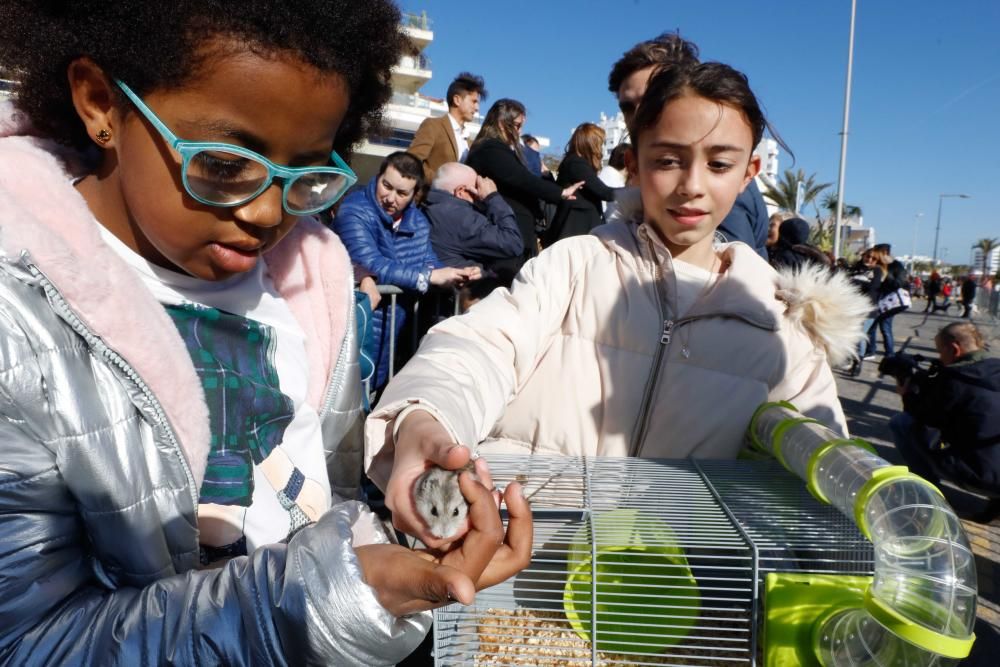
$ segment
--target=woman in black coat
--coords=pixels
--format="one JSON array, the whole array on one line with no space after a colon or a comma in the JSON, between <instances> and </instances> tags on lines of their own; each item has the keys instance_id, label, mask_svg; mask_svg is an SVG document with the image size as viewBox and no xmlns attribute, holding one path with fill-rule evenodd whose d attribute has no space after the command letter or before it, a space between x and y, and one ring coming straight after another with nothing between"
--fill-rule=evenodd
<instances>
[{"instance_id":1,"label":"woman in black coat","mask_svg":"<svg viewBox=\"0 0 1000 667\"><path fill-rule=\"evenodd\" d=\"M557 204L565 200L571 200L582 182L566 188L535 175L525 165L522 154L519 139L526 115L525 107L518 101L504 98L496 101L489 110L479 133L469 151L466 164L476 170L478 174L494 181L500 194L514 211L524 244L524 252L522 256L500 263L513 277L527 259L537 255L538 247L535 225L542 216L540 200Z\"/></svg>"},{"instance_id":2,"label":"woman in black coat","mask_svg":"<svg viewBox=\"0 0 1000 667\"><path fill-rule=\"evenodd\" d=\"M877 285L876 295L879 300L900 289L906 290L909 282L905 268L901 263L891 257L887 244L878 244L869 250L874 262ZM876 341L875 328L881 331L885 356L891 356L895 355L894 346L893 323L894 316L900 311L889 310L878 315L874 325L869 332L869 353L874 349Z\"/></svg>"},{"instance_id":3,"label":"woman in black coat","mask_svg":"<svg viewBox=\"0 0 1000 667\"><path fill-rule=\"evenodd\" d=\"M595 227L604 223L603 202L614 201L615 190L604 183L598 176L603 156L604 130L593 123L584 123L576 128L566 147L566 152L558 170L557 183L564 186L582 181L584 185L575 200L561 203L552 224L544 240L546 245L567 237L587 234Z\"/></svg>"}]
</instances>

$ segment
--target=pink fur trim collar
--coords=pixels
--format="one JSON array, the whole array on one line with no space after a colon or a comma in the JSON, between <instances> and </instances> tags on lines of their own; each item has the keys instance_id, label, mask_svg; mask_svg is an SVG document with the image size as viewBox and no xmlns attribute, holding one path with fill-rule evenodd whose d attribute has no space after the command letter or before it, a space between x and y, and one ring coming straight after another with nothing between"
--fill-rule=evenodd
<instances>
[{"instance_id":1,"label":"pink fur trim collar","mask_svg":"<svg viewBox=\"0 0 1000 667\"><path fill-rule=\"evenodd\" d=\"M319 412L322 408L322 400L345 338L348 319L348 310L352 304L353 285L352 270L348 254L338 236L314 219L308 218L300 221L282 242L265 256L269 273L276 288L285 300L305 334L307 353L312 371L309 378L307 400Z\"/></svg>"}]
</instances>

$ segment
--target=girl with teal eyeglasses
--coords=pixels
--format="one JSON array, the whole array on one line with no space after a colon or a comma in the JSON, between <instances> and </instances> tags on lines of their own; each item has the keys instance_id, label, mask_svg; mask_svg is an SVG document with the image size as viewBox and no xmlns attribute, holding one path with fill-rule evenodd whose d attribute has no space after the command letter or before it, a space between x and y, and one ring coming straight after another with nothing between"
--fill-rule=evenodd
<instances>
[{"instance_id":1,"label":"girl with teal eyeglasses","mask_svg":"<svg viewBox=\"0 0 1000 667\"><path fill-rule=\"evenodd\" d=\"M505 532L490 491L468 474L460 482L470 506L471 532L445 552L412 551L392 543L357 495L362 455L350 261L339 240L312 217L333 205L356 180L346 161L390 95L390 70L404 50L399 11L389 0L215 1L14 0L0 4L0 77L16 81L11 101L0 104L0 664L396 664L420 642L429 625L427 610L454 600L470 603L476 590L504 580L527 565L531 541L531 516L516 484L505 493L510 519Z\"/></svg>"}]
</instances>

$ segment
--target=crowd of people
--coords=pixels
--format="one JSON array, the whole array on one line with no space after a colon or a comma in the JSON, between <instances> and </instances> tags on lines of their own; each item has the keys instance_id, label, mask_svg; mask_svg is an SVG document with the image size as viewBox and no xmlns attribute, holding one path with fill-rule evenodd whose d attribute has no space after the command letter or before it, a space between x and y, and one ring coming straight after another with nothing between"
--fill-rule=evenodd
<instances>
[{"instance_id":1,"label":"crowd of people","mask_svg":"<svg viewBox=\"0 0 1000 667\"><path fill-rule=\"evenodd\" d=\"M774 214L768 243L771 264L801 270L807 263L825 270L845 272L856 287L867 299L870 309L861 326L863 336L847 371L851 377L860 377L864 361L876 358L877 336L881 333L883 353L878 373L895 377L903 408L889 422L893 444L910 470L937 485L945 481L988 499L984 508L974 519L988 522L1000 515L1000 360L986 355L986 345L981 332L970 320L979 284L971 274L954 280L933 270L925 282L919 275L910 275L900 261L892 257L890 244L877 244L863 251L854 265L836 264L830 256L809 243L809 226L803 219ZM948 313L955 290L963 309L960 321L947 324L936 333L934 340L938 358L928 365L920 355L902 354L896 346L893 327L894 318L911 307L913 297L926 297L925 313Z\"/></svg>"},{"instance_id":2,"label":"crowd of people","mask_svg":"<svg viewBox=\"0 0 1000 667\"><path fill-rule=\"evenodd\" d=\"M584 122L574 131L557 174L549 174L525 130L526 108L513 97L493 102L476 138L464 132L488 94L482 78L463 72L447 88L448 114L423 122L408 150L388 155L370 182L359 184L346 159L390 99L389 73L407 47L392 0L296 2L11 1L0 5L0 68L20 80L12 103L0 107L0 452L0 661L11 664L397 664L424 639L434 608L461 602L525 569L531 557L533 518L519 483L496 490L487 464L491 453L736 459L751 415L764 401L786 401L839 434L849 435L832 368L845 364L881 330L886 351L893 350L891 321L881 301L903 289L888 248L873 248L863 263L872 272L864 295L850 276L815 263L798 220L771 222L755 181L761 163L754 149L770 126L746 76L728 65L700 59L696 45L671 33L629 47L611 69L607 85L626 118L631 141L602 168L600 128ZM449 539L435 537L415 507L414 482L432 466L463 471L475 455L474 472L457 476L468 516ZM391 343L413 312L404 305L439 288L459 294L461 315L441 319L394 378ZM941 360L952 384L991 374L962 330L940 335ZM387 530L360 493L368 478L382 491L396 531ZM940 422L940 437L913 441L967 447L965 426ZM995 410L987 405L974 447L996 447ZM366 415L360 367L368 358L377 402ZM379 291L388 285L402 292L394 307Z\"/></svg>"},{"instance_id":3,"label":"crowd of people","mask_svg":"<svg viewBox=\"0 0 1000 667\"><path fill-rule=\"evenodd\" d=\"M914 295L926 297L927 302L924 312L933 313L942 311L948 314L953 304L953 295L957 297L956 301L962 308L961 318L970 319L975 304L976 296L980 288L980 284L975 277L971 274L954 278L950 276L942 276L938 271L932 271L925 283L919 276L914 277L912 287ZM987 277L983 280L987 293L991 290L993 281Z\"/></svg>"},{"instance_id":4,"label":"crowd of people","mask_svg":"<svg viewBox=\"0 0 1000 667\"><path fill-rule=\"evenodd\" d=\"M543 249L569 237L587 235L604 223L621 218L618 203L628 185L634 185L637 169L628 170L625 157L635 152L627 141L615 147L606 166L603 162L605 131L594 123L582 123L572 133L555 173L542 163L537 139L523 132L528 113L517 99L501 98L491 105L475 138L467 136L466 124L474 119L487 95L484 78L464 71L451 82L446 92L447 114L423 120L407 149L386 157L372 183L347 196L333 218L332 228L345 242L355 267L358 290L374 311L365 356L375 361L368 387L379 393L391 376L416 351L411 342L445 315L463 311L499 287L509 287L520 268ZM617 96L626 123L631 125L639 99L655 68L674 63L697 62L697 48L687 40L663 38L625 54L609 75L609 90ZM767 210L754 178L738 194L733 208L714 232L716 242L743 241L764 258L770 257ZM430 303L431 313L418 322L406 322L413 303L434 288L445 288L444 308L440 292L420 303ZM378 302L377 284L399 287L406 292L392 304ZM782 236L777 252L796 253ZM446 293L457 289L458 308ZM420 161L423 175L418 174L412 160ZM385 326L391 308L394 327Z\"/></svg>"},{"instance_id":5,"label":"crowd of people","mask_svg":"<svg viewBox=\"0 0 1000 667\"><path fill-rule=\"evenodd\" d=\"M893 257L890 243L876 244L864 250L852 265L844 257L836 261L831 252L822 250L810 241L812 229L807 221L792 214L778 211L771 216L766 246L770 263L777 269L786 268L801 270L806 264L846 273L857 288L870 301L871 309L861 326L865 336L860 341L858 351L847 372L855 378L861 374L863 361L876 358L877 338L881 333L883 354L888 358L896 353L892 318L911 307L913 298L926 297L925 313L949 312L953 302L953 293L962 309L961 318L970 320L980 284L972 274L957 277L943 276L936 270L931 272L926 282L917 274L911 274L901 262ZM992 284L988 277L985 282Z\"/></svg>"}]
</instances>

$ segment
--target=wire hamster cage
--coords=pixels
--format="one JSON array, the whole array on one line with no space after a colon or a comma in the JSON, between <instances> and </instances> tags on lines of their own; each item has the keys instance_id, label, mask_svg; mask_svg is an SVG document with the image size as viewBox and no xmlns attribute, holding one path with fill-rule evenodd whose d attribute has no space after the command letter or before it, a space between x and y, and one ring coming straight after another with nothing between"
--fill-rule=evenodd
<instances>
[{"instance_id":1,"label":"wire hamster cage","mask_svg":"<svg viewBox=\"0 0 1000 667\"><path fill-rule=\"evenodd\" d=\"M785 406L762 406L755 420L760 448L778 457L759 460L718 461L492 456L488 459L497 485L521 480L531 498L535 530L531 565L509 581L481 592L472 606L451 605L435 612L434 651L436 665L768 665L943 665L969 651L975 611L975 574L962 559L971 553L959 523L950 512L937 512L934 526L899 508L935 502L926 482L887 464L855 441L844 441ZM840 488L848 501L869 500L899 488L890 481L905 481L925 495L892 500L875 517L866 503L860 522L828 495ZM951 579L946 596L915 586L885 587L906 573L906 560L917 561L919 582ZM896 472L880 482L851 486L851 476L888 468ZM865 536L885 532L878 521L893 514L898 518L891 538L870 540ZM907 595L937 610L927 618L906 610ZM820 486L790 473L799 458ZM837 457L855 457L845 471L837 469ZM928 538L923 542L906 541L914 531ZM894 607L910 615L900 621Z\"/></svg>"}]
</instances>

